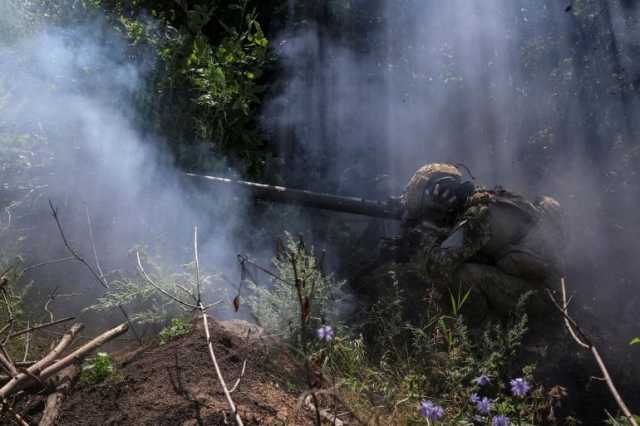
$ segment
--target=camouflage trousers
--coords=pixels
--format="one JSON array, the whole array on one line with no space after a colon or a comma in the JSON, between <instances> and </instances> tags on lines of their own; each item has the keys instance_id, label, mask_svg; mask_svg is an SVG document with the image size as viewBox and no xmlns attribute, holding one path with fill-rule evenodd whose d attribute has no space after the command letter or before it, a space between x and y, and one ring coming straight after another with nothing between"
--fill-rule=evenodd
<instances>
[{"instance_id":1,"label":"camouflage trousers","mask_svg":"<svg viewBox=\"0 0 640 426\"><path fill-rule=\"evenodd\" d=\"M455 271L451 280L446 283L439 283L439 291L444 292L450 292L455 300L460 300L463 295L470 293L461 310L462 314L473 322L481 322L487 319L506 316L515 309L521 297L527 293L532 292L526 301L526 312L531 316L537 317L542 316L549 310L549 303L545 299L544 287L547 283L536 281L531 281L505 273L500 269L494 266L475 263L465 263Z\"/></svg>"}]
</instances>

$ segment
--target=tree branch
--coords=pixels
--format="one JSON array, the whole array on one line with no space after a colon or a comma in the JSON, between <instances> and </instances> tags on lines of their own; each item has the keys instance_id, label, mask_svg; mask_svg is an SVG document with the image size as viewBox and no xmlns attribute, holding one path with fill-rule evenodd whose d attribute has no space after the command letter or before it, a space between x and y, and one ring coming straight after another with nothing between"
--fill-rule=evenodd
<instances>
[{"instance_id":1,"label":"tree branch","mask_svg":"<svg viewBox=\"0 0 640 426\"><path fill-rule=\"evenodd\" d=\"M608 370L596 346L592 344L590 339L580 329L575 320L568 315L567 308L566 286L565 277L561 278L562 302L561 307L548 289L547 292L553 303L560 311L564 317L565 325L570 334L577 344L591 352L603 375L610 392L616 401L619 407L632 426L638 426L638 423L619 393L612 380ZM578 337L574 328L582 337Z\"/></svg>"},{"instance_id":2,"label":"tree branch","mask_svg":"<svg viewBox=\"0 0 640 426\"><path fill-rule=\"evenodd\" d=\"M55 221L61 237L66 248L69 252L75 259L83 264L90 272L94 277L104 288L108 289L109 287L107 283L104 280L89 263L72 248L67 239L65 234L57 212L51 200L49 200L49 204L53 217Z\"/></svg>"}]
</instances>

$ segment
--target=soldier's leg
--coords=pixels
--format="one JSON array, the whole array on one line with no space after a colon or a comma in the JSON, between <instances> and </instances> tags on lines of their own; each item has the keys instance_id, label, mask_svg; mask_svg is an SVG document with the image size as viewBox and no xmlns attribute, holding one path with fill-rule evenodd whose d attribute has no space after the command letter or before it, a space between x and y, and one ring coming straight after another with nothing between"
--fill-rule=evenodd
<instances>
[{"instance_id":1,"label":"soldier's leg","mask_svg":"<svg viewBox=\"0 0 640 426\"><path fill-rule=\"evenodd\" d=\"M487 316L505 316L514 310L520 297L529 290L535 290L530 282L514 276L506 274L499 269L490 265L466 263L456 271L454 282L462 289L471 290L469 303L474 316L480 315L477 311L484 307ZM527 302L527 311L533 315L544 310L545 306L540 294L534 294ZM474 296L479 300L473 301Z\"/></svg>"}]
</instances>

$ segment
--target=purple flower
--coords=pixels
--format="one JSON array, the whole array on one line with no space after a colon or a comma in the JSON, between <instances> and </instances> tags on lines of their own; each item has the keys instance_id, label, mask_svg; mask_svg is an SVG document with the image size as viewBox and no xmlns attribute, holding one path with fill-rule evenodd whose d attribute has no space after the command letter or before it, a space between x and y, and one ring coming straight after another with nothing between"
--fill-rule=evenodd
<instances>
[{"instance_id":1,"label":"purple flower","mask_svg":"<svg viewBox=\"0 0 640 426\"><path fill-rule=\"evenodd\" d=\"M475 402L477 411L482 414L484 415L488 415L492 409L493 401L486 397L484 397Z\"/></svg>"},{"instance_id":2,"label":"purple flower","mask_svg":"<svg viewBox=\"0 0 640 426\"><path fill-rule=\"evenodd\" d=\"M432 401L428 400L420 402L420 414L425 417L431 421L437 421L443 417L444 413L444 409L440 406L435 404Z\"/></svg>"},{"instance_id":3,"label":"purple flower","mask_svg":"<svg viewBox=\"0 0 640 426\"><path fill-rule=\"evenodd\" d=\"M479 386L484 386L489 384L490 382L490 380L488 376L484 374L483 374L471 381Z\"/></svg>"},{"instance_id":4,"label":"purple flower","mask_svg":"<svg viewBox=\"0 0 640 426\"><path fill-rule=\"evenodd\" d=\"M480 401L480 398L477 393L472 393L470 397L470 401L474 404L477 404L478 401Z\"/></svg>"},{"instance_id":5,"label":"purple flower","mask_svg":"<svg viewBox=\"0 0 640 426\"><path fill-rule=\"evenodd\" d=\"M511 391L515 396L522 397L526 396L529 391L531 387L527 381L522 378L517 378L510 381L511 387Z\"/></svg>"},{"instance_id":6,"label":"purple flower","mask_svg":"<svg viewBox=\"0 0 640 426\"><path fill-rule=\"evenodd\" d=\"M327 342L331 341L336 336L332 327L328 325L322 325L317 331L317 335L320 340Z\"/></svg>"},{"instance_id":7,"label":"purple flower","mask_svg":"<svg viewBox=\"0 0 640 426\"><path fill-rule=\"evenodd\" d=\"M492 420L492 426L508 426L511 424L509 418L505 416L501 415L497 416L494 416Z\"/></svg>"}]
</instances>

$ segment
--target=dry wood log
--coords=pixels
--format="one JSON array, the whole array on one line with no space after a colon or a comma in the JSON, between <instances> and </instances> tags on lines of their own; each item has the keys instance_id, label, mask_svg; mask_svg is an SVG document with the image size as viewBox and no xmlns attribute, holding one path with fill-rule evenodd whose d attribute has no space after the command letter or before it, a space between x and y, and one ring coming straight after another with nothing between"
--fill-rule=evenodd
<instances>
[{"instance_id":1,"label":"dry wood log","mask_svg":"<svg viewBox=\"0 0 640 426\"><path fill-rule=\"evenodd\" d=\"M75 317L69 317L61 319L42 324L35 325L11 334L8 338L14 338L27 333L44 328L56 325L65 322L71 321L75 319Z\"/></svg>"},{"instance_id":2,"label":"dry wood log","mask_svg":"<svg viewBox=\"0 0 640 426\"><path fill-rule=\"evenodd\" d=\"M129 328L127 323L124 323L98 336L86 344L80 347L70 354L59 360L42 370L39 376L40 380L45 380L71 364L81 361L86 355L111 340L127 332Z\"/></svg>"},{"instance_id":3,"label":"dry wood log","mask_svg":"<svg viewBox=\"0 0 640 426\"><path fill-rule=\"evenodd\" d=\"M70 329L62 338L56 347L44 357L26 370L26 371L15 376L0 388L0 398L5 398L14 390L22 389L25 384L34 382L33 377L38 377L43 369L54 361L57 357L73 340L83 327L83 325L79 323L73 325Z\"/></svg>"},{"instance_id":4,"label":"dry wood log","mask_svg":"<svg viewBox=\"0 0 640 426\"><path fill-rule=\"evenodd\" d=\"M59 416L63 401L69 389L75 381L81 372L81 368L76 364L72 364L61 371L56 377L57 386L56 391L48 396L44 412L38 426L53 426Z\"/></svg>"},{"instance_id":5,"label":"dry wood log","mask_svg":"<svg viewBox=\"0 0 640 426\"><path fill-rule=\"evenodd\" d=\"M12 377L16 377L19 373L15 365L2 345L0 343L0 363L7 373Z\"/></svg>"}]
</instances>

